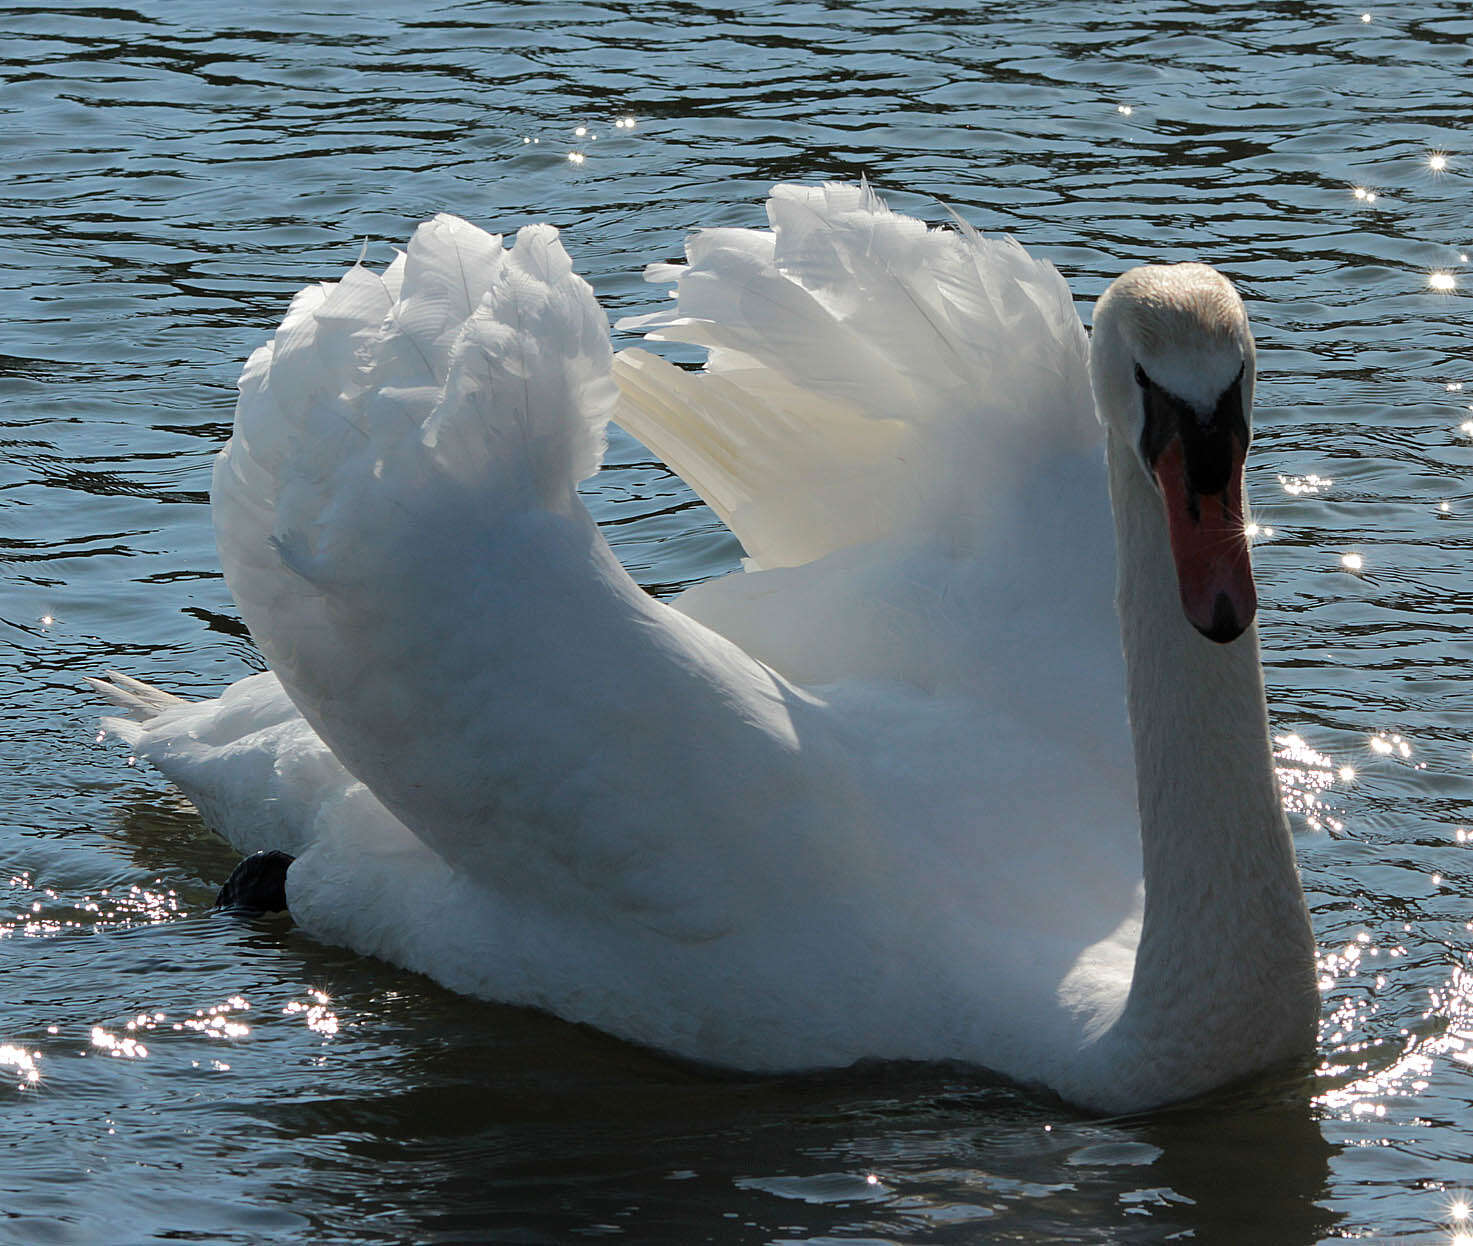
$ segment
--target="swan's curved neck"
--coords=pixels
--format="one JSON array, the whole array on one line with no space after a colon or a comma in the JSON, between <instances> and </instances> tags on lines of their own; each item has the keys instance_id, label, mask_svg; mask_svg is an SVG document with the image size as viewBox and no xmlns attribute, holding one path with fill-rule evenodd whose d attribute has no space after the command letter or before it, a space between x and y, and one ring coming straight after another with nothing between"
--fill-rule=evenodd
<instances>
[{"instance_id":1,"label":"swan's curved neck","mask_svg":"<svg viewBox=\"0 0 1473 1246\"><path fill-rule=\"evenodd\" d=\"M1128 1044L1138 1073L1177 1085L1172 1097L1181 1097L1309 1049L1319 1006L1314 973L1315 947L1274 772L1256 626L1226 646L1212 642L1193 629L1181 608L1163 508L1131 449L1112 431L1109 438L1109 474L1119 562L1116 597L1123 637L1142 836L1145 913L1132 984L1124 1012L1106 1037L1109 1044Z\"/></svg>"}]
</instances>

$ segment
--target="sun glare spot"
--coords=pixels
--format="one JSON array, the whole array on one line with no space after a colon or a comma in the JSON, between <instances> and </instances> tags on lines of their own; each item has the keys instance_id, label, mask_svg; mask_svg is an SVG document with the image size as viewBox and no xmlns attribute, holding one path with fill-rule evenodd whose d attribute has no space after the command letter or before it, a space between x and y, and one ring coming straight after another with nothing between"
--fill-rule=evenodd
<instances>
[{"instance_id":1,"label":"sun glare spot","mask_svg":"<svg viewBox=\"0 0 1473 1246\"><path fill-rule=\"evenodd\" d=\"M1133 108L1129 105L1121 104L1117 106L1117 112L1122 115L1129 116L1133 114Z\"/></svg>"},{"instance_id":2,"label":"sun glare spot","mask_svg":"<svg viewBox=\"0 0 1473 1246\"><path fill-rule=\"evenodd\" d=\"M1315 495L1332 486L1334 480L1311 473L1303 476L1293 476L1279 475L1278 480L1285 492L1292 496Z\"/></svg>"},{"instance_id":3,"label":"sun glare spot","mask_svg":"<svg viewBox=\"0 0 1473 1246\"><path fill-rule=\"evenodd\" d=\"M1303 816L1308 827L1316 832L1326 828L1337 832L1343 829L1343 823L1334 816L1334 812L1319 796L1335 783L1336 771L1331 757L1316 750L1295 732L1274 736L1275 772L1279 782L1283 807L1286 812Z\"/></svg>"},{"instance_id":4,"label":"sun glare spot","mask_svg":"<svg viewBox=\"0 0 1473 1246\"><path fill-rule=\"evenodd\" d=\"M1427 159L1427 163L1428 167L1431 171L1439 173L1445 171L1448 167L1448 157L1446 153L1439 151L1433 151L1428 154Z\"/></svg>"},{"instance_id":5,"label":"sun glare spot","mask_svg":"<svg viewBox=\"0 0 1473 1246\"><path fill-rule=\"evenodd\" d=\"M1456 289L1456 282L1453 273L1442 270L1431 272L1428 279L1428 284L1433 290L1441 292L1450 292Z\"/></svg>"},{"instance_id":6,"label":"sun glare spot","mask_svg":"<svg viewBox=\"0 0 1473 1246\"><path fill-rule=\"evenodd\" d=\"M1369 24L1372 20L1372 14L1368 13L1362 13L1359 20L1364 24Z\"/></svg>"},{"instance_id":7,"label":"sun glare spot","mask_svg":"<svg viewBox=\"0 0 1473 1246\"><path fill-rule=\"evenodd\" d=\"M26 1089L40 1082L40 1072L36 1062L42 1057L40 1051L32 1051L15 1044L2 1044L0 1048L0 1067L7 1068L16 1079L17 1089Z\"/></svg>"},{"instance_id":8,"label":"sun glare spot","mask_svg":"<svg viewBox=\"0 0 1473 1246\"><path fill-rule=\"evenodd\" d=\"M147 1047L132 1037L119 1038L100 1026L93 1026L90 1037L91 1045L113 1057L134 1058L146 1058L149 1053Z\"/></svg>"},{"instance_id":9,"label":"sun glare spot","mask_svg":"<svg viewBox=\"0 0 1473 1246\"><path fill-rule=\"evenodd\" d=\"M294 1000L288 1003L282 1010L285 1016L301 1015L310 1030L325 1037L330 1037L339 1033L340 1025L338 1017L328 1006L331 1002L329 994L315 989L308 992L310 1003Z\"/></svg>"},{"instance_id":10,"label":"sun glare spot","mask_svg":"<svg viewBox=\"0 0 1473 1246\"><path fill-rule=\"evenodd\" d=\"M1349 572L1359 574L1364 568L1364 560L1362 555L1353 552L1342 555L1340 561L1343 568Z\"/></svg>"},{"instance_id":11,"label":"sun glare spot","mask_svg":"<svg viewBox=\"0 0 1473 1246\"><path fill-rule=\"evenodd\" d=\"M574 165L582 165L585 161L586 157L584 153L572 151L567 154L567 160Z\"/></svg>"}]
</instances>

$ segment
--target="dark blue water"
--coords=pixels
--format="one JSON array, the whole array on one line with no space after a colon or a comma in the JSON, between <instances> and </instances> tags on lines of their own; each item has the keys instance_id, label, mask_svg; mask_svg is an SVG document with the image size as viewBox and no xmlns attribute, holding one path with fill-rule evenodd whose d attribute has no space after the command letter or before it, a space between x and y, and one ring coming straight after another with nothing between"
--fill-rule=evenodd
<instances>
[{"instance_id":1,"label":"dark blue water","mask_svg":"<svg viewBox=\"0 0 1473 1246\"><path fill-rule=\"evenodd\" d=\"M563 1242L610 1235L642 1242L1318 1241L1339 1236L1454 1242L1473 1175L1473 675L1473 346L1469 8L1449 1L1362 9L1310 3L712 4L376 4L370 14L173 0L143 8L6 6L0 16L0 194L7 222L0 338L0 948L0 1234L18 1242ZM948 203L984 230L1011 232L1065 270L1083 307L1129 263L1200 257L1225 269L1247 296L1262 352L1253 490L1270 701L1302 829L1300 857L1324 957L1321 1067L1150 1119L1097 1123L960 1070L867 1070L802 1082L714 1079L543 1017L466 1000L273 922L242 923L206 911L235 858L161 780L99 744L81 676L117 666L185 693L210 693L260 664L219 575L206 504L210 459L227 435L237 369L305 282L333 277L368 247L376 264L426 215L444 208L496 230L551 219L613 316L651 308L642 264L676 256L691 225L757 225L770 183L865 173L901 208L939 222ZM662 594L733 566L740 552L718 522L635 443L619 435L588 499L639 580Z\"/></svg>"}]
</instances>

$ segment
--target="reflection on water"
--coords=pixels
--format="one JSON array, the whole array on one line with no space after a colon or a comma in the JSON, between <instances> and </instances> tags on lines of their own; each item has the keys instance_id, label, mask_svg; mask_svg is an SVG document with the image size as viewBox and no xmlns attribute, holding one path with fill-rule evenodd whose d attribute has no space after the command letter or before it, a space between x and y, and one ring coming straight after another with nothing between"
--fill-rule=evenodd
<instances>
[{"instance_id":1,"label":"reflection on water","mask_svg":"<svg viewBox=\"0 0 1473 1246\"><path fill-rule=\"evenodd\" d=\"M10 221L6 332L0 359L0 728L5 735L0 1096L27 1159L0 1178L15 1241L80 1242L182 1236L214 1241L552 1241L617 1234L639 1242L848 1240L1315 1241L1338 1234L1448 1242L1472 1237L1473 1025L1469 1020L1473 693L1467 329L1469 15L1459 1L1361 13L1306 3L1100 6L1044 0L975 9L917 4L500 3L342 12L224 10L181 0L132 8L7 9L0 42L0 124ZM211 457L227 434L236 371L300 284L339 272L369 238L372 264L429 212L446 208L497 230L551 218L613 315L650 310L642 264L676 256L689 225L757 225L767 184L864 172L903 210L940 222L945 202L985 230L1011 232L1065 269L1084 307L1128 263L1203 258L1224 267L1248 297L1261 352L1253 479L1266 665L1282 770L1319 938L1324 1012L1319 1065L1150 1119L1097 1122L963 1070L885 1068L793 1081L715 1078L529 1013L462 1000L414 977L312 942L279 918L245 922L208 911L235 859L157 779L94 743L96 709L78 691L82 676L118 666L185 694L210 692L260 665L220 579L205 504ZM662 597L736 564L741 552L711 515L639 445L617 433L588 501L636 577Z\"/></svg>"}]
</instances>

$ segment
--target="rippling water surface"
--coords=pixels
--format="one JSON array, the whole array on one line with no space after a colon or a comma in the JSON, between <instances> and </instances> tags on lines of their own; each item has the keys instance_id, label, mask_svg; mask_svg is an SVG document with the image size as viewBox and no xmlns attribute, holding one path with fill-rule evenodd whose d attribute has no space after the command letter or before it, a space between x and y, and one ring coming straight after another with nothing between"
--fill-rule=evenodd
<instances>
[{"instance_id":1,"label":"rippling water surface","mask_svg":"<svg viewBox=\"0 0 1473 1246\"><path fill-rule=\"evenodd\" d=\"M1473 1187L1473 844L1473 720L1468 637L1473 634L1473 411L1469 8L1459 1L1360 9L1282 0L1193 4L613 3L374 4L370 14L173 0L137 9L4 7L0 41L6 313L0 320L0 888L1 1234L24 1241L553 1242L619 1234L636 1242L1314 1241L1342 1236L1453 1242L1468 1223L1458 1192ZM207 909L235 857L163 781L100 744L81 676L118 666L185 693L210 693L260 664L218 572L206 502L210 459L227 435L238 366L302 283L334 276L368 247L376 263L428 213L446 208L497 230L549 218L613 315L649 309L642 264L675 256L693 224L757 225L770 182L863 174L901 209L942 221L946 203L985 230L1011 232L1065 270L1084 308L1130 262L1201 257L1227 270L1247 296L1262 352L1253 489L1271 709L1303 830L1298 848L1323 954L1321 1067L1150 1119L1096 1122L964 1072L871 1070L805 1081L716 1080L543 1017L457 998L416 977L317 943L283 922L226 920ZM618 434L589 502L641 583L661 594L734 566L740 551L709 512L638 446Z\"/></svg>"}]
</instances>

